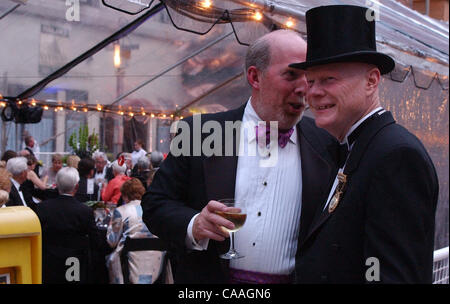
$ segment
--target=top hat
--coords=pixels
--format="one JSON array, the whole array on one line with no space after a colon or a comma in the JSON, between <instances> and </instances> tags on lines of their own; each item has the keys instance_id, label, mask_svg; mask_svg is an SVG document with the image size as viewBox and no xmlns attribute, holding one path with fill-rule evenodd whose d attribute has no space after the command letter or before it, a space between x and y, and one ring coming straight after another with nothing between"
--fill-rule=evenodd
<instances>
[{"instance_id":1,"label":"top hat","mask_svg":"<svg viewBox=\"0 0 450 304\"><path fill-rule=\"evenodd\" d=\"M311 9L306 12L307 37L307 57L305 62L290 64L289 66L294 68L305 69L314 66L333 63L344 62L362 62L376 65L379 69L381 74L385 74L393 70L395 66L394 60L389 56L376 51L375 28L375 21L372 15L373 11L368 8L358 6L344 5L333 5L331 6L322 6Z\"/></svg>"}]
</instances>

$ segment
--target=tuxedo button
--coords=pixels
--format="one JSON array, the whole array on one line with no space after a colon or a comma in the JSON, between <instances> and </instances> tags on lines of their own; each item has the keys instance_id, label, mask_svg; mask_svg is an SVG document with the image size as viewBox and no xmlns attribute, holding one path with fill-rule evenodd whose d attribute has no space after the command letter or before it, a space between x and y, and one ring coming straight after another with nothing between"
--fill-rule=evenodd
<instances>
[{"instance_id":1,"label":"tuxedo button","mask_svg":"<svg viewBox=\"0 0 450 304\"><path fill-rule=\"evenodd\" d=\"M261 216L261 212L257 212L259 213L256 215Z\"/></svg>"},{"instance_id":2,"label":"tuxedo button","mask_svg":"<svg viewBox=\"0 0 450 304\"><path fill-rule=\"evenodd\" d=\"M267 182L265 180L263 183L264 186L267 186Z\"/></svg>"}]
</instances>

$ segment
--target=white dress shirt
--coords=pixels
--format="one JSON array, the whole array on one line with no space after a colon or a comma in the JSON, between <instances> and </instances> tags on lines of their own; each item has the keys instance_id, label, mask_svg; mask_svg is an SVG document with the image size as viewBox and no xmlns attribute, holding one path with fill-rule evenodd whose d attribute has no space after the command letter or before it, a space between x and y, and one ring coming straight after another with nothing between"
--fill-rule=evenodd
<instances>
[{"instance_id":1,"label":"white dress shirt","mask_svg":"<svg viewBox=\"0 0 450 304\"><path fill-rule=\"evenodd\" d=\"M132 164L133 168L137 163L140 157L144 156L148 153L143 149L142 148L138 151L133 151L131 154Z\"/></svg>"},{"instance_id":2,"label":"white dress shirt","mask_svg":"<svg viewBox=\"0 0 450 304\"><path fill-rule=\"evenodd\" d=\"M295 127L288 143L283 149L279 148L277 142L271 146L272 150L268 153L252 153L249 147L256 144L256 137L251 127L241 128L241 143L239 147L239 154L236 179L235 196L236 202L245 201L247 209L247 219L242 229L235 233L235 249L246 257L230 261L230 267L237 269L273 274L289 274L295 269L295 259L299 230L302 192L301 161L297 136L297 131ZM242 126L255 126L260 120L249 101L244 111ZM192 238L192 228L195 217L191 220L188 230L186 245L191 249L203 250L207 248L208 240L202 240L198 245ZM278 156L273 159L274 153ZM266 161L272 157L272 161Z\"/></svg>"},{"instance_id":3,"label":"white dress shirt","mask_svg":"<svg viewBox=\"0 0 450 304\"><path fill-rule=\"evenodd\" d=\"M95 183L98 185L106 180L106 172L107 170L110 166L111 165L109 161L107 161L107 162L102 171L103 172L96 172L94 176Z\"/></svg>"}]
</instances>

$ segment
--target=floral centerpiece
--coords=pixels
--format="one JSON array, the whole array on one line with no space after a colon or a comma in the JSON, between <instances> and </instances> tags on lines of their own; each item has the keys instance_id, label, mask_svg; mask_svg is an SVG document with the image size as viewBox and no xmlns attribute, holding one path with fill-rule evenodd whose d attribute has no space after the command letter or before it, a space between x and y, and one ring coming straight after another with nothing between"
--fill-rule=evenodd
<instances>
[{"instance_id":1,"label":"floral centerpiece","mask_svg":"<svg viewBox=\"0 0 450 304\"><path fill-rule=\"evenodd\" d=\"M94 131L90 136L89 134L88 125L81 125L78 130L78 135L76 131L70 136L68 144L72 149L75 154L81 158L92 157L92 154L99 148L98 139L98 134Z\"/></svg>"}]
</instances>

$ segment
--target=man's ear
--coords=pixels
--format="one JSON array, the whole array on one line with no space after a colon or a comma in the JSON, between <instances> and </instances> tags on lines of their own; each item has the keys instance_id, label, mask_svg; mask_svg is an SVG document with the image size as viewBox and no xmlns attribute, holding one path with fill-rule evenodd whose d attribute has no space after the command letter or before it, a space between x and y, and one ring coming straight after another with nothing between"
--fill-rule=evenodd
<instances>
[{"instance_id":1,"label":"man's ear","mask_svg":"<svg viewBox=\"0 0 450 304\"><path fill-rule=\"evenodd\" d=\"M247 71L247 78L248 82L253 89L260 89L260 74L258 69L254 66L250 66Z\"/></svg>"},{"instance_id":2,"label":"man's ear","mask_svg":"<svg viewBox=\"0 0 450 304\"><path fill-rule=\"evenodd\" d=\"M380 81L381 75L379 69L376 67L373 68L367 71L367 84L366 82L367 94L368 96L373 94L377 89Z\"/></svg>"}]
</instances>

